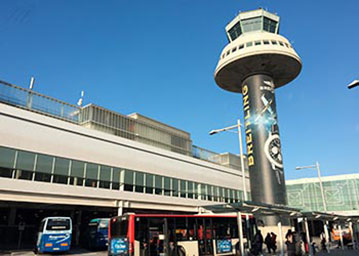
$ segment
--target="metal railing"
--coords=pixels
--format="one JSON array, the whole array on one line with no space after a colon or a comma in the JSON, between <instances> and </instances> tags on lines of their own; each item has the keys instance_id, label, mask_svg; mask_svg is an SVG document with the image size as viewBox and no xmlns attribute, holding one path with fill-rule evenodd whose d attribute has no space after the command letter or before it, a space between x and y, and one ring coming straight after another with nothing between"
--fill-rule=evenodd
<instances>
[{"instance_id":1,"label":"metal railing","mask_svg":"<svg viewBox=\"0 0 359 256\"><path fill-rule=\"evenodd\" d=\"M78 124L85 125L89 121L94 121L87 117L86 107L82 108L42 94L0 80L0 102L4 103L24 109ZM149 144L172 151L217 164L223 165L220 154L194 145L191 146L191 141L162 130L162 129L155 128L143 123L125 116L121 116L125 123L120 125L115 125L117 129L116 132L110 132L110 133L133 140L139 141L143 143ZM111 119L111 122L120 121L108 115L107 119ZM169 142L165 143L164 135ZM105 122L101 122L102 126L105 124L110 125ZM122 128L122 132L119 132L119 128ZM108 132L105 128L104 132ZM95 127L88 127L93 129Z\"/></svg>"},{"instance_id":2,"label":"metal railing","mask_svg":"<svg viewBox=\"0 0 359 256\"><path fill-rule=\"evenodd\" d=\"M72 105L54 98L14 85L0 80L0 102L1 102L21 108L40 113L61 119L72 122L78 123L80 119L80 112L81 108L75 105Z\"/></svg>"}]
</instances>

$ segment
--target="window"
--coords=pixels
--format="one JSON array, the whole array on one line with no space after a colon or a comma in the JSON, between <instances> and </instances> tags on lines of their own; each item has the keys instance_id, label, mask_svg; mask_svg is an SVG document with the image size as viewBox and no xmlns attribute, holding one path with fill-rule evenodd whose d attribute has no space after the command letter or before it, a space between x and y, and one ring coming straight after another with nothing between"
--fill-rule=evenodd
<instances>
[{"instance_id":1,"label":"window","mask_svg":"<svg viewBox=\"0 0 359 256\"><path fill-rule=\"evenodd\" d=\"M201 186L201 191L200 189L201 193L201 199L203 200L207 200L207 185L203 184L199 185Z\"/></svg>"},{"instance_id":2,"label":"window","mask_svg":"<svg viewBox=\"0 0 359 256\"><path fill-rule=\"evenodd\" d=\"M111 168L107 166L100 166L99 184L99 187L102 188L110 188L111 174Z\"/></svg>"},{"instance_id":3,"label":"window","mask_svg":"<svg viewBox=\"0 0 359 256\"><path fill-rule=\"evenodd\" d=\"M277 41L273 40L271 40L271 42L273 45L277 45Z\"/></svg>"},{"instance_id":4,"label":"window","mask_svg":"<svg viewBox=\"0 0 359 256\"><path fill-rule=\"evenodd\" d=\"M243 32L248 32L260 30L262 29L262 17L257 17L253 18L247 19L241 21L242 26L243 30Z\"/></svg>"},{"instance_id":5,"label":"window","mask_svg":"<svg viewBox=\"0 0 359 256\"><path fill-rule=\"evenodd\" d=\"M51 181L51 177L53 166L53 162L54 158L46 155L42 155L40 153L37 157L35 173L35 180L38 181L49 182Z\"/></svg>"},{"instance_id":6,"label":"window","mask_svg":"<svg viewBox=\"0 0 359 256\"><path fill-rule=\"evenodd\" d=\"M144 191L144 174L139 172L136 172L135 175L135 192L143 193Z\"/></svg>"},{"instance_id":7,"label":"window","mask_svg":"<svg viewBox=\"0 0 359 256\"><path fill-rule=\"evenodd\" d=\"M286 42L285 45L288 49L289 47L289 46Z\"/></svg>"},{"instance_id":8,"label":"window","mask_svg":"<svg viewBox=\"0 0 359 256\"><path fill-rule=\"evenodd\" d=\"M228 56L230 54L230 50L228 51L227 51L226 55Z\"/></svg>"},{"instance_id":9,"label":"window","mask_svg":"<svg viewBox=\"0 0 359 256\"><path fill-rule=\"evenodd\" d=\"M56 158L55 160L55 164L53 182L56 183L67 184L67 183L69 168L70 161L66 159L60 158Z\"/></svg>"},{"instance_id":10,"label":"window","mask_svg":"<svg viewBox=\"0 0 359 256\"><path fill-rule=\"evenodd\" d=\"M179 183L178 179L172 179L172 194L174 197L178 197L179 194L177 193L179 192L178 187L178 181Z\"/></svg>"},{"instance_id":11,"label":"window","mask_svg":"<svg viewBox=\"0 0 359 256\"><path fill-rule=\"evenodd\" d=\"M153 194L154 187L153 184L153 175L151 174L146 174L146 185L145 192L149 194Z\"/></svg>"},{"instance_id":12,"label":"window","mask_svg":"<svg viewBox=\"0 0 359 256\"><path fill-rule=\"evenodd\" d=\"M169 196L171 195L171 188L170 184L171 186L170 181L171 181L169 177L164 177L164 195Z\"/></svg>"},{"instance_id":13,"label":"window","mask_svg":"<svg viewBox=\"0 0 359 256\"><path fill-rule=\"evenodd\" d=\"M269 43L269 41L268 40L264 40L263 43L264 45L268 45Z\"/></svg>"},{"instance_id":14,"label":"window","mask_svg":"<svg viewBox=\"0 0 359 256\"><path fill-rule=\"evenodd\" d=\"M239 45L238 49L243 49L244 48L244 44L240 44L242 45Z\"/></svg>"},{"instance_id":15,"label":"window","mask_svg":"<svg viewBox=\"0 0 359 256\"><path fill-rule=\"evenodd\" d=\"M251 47L253 44L253 42L247 42L246 45L246 47Z\"/></svg>"},{"instance_id":16,"label":"window","mask_svg":"<svg viewBox=\"0 0 359 256\"><path fill-rule=\"evenodd\" d=\"M160 176L156 175L154 176L155 178L155 194L161 195L162 193L162 177Z\"/></svg>"},{"instance_id":17,"label":"window","mask_svg":"<svg viewBox=\"0 0 359 256\"><path fill-rule=\"evenodd\" d=\"M211 201L213 200L213 186L209 185L207 185L207 190L208 200Z\"/></svg>"},{"instance_id":18,"label":"window","mask_svg":"<svg viewBox=\"0 0 359 256\"><path fill-rule=\"evenodd\" d=\"M83 184L84 171L85 165L84 167L84 162L76 161L73 160L71 164L70 184L82 186Z\"/></svg>"},{"instance_id":19,"label":"window","mask_svg":"<svg viewBox=\"0 0 359 256\"><path fill-rule=\"evenodd\" d=\"M35 158L35 154L27 152L19 151L18 152L16 164L16 169L23 170L33 171Z\"/></svg>"},{"instance_id":20,"label":"window","mask_svg":"<svg viewBox=\"0 0 359 256\"><path fill-rule=\"evenodd\" d=\"M120 176L121 170L117 168L113 168L113 172L112 185L112 189L118 190L119 188L120 180Z\"/></svg>"},{"instance_id":21,"label":"window","mask_svg":"<svg viewBox=\"0 0 359 256\"><path fill-rule=\"evenodd\" d=\"M277 22L266 17L264 17L263 31L264 30L272 33L276 33L277 23Z\"/></svg>"},{"instance_id":22,"label":"window","mask_svg":"<svg viewBox=\"0 0 359 256\"><path fill-rule=\"evenodd\" d=\"M98 172L99 166L95 164L87 163L86 166L85 182L85 186L92 187L97 187Z\"/></svg>"},{"instance_id":23,"label":"window","mask_svg":"<svg viewBox=\"0 0 359 256\"><path fill-rule=\"evenodd\" d=\"M194 183L190 181L188 181L188 198L191 198L191 200L194 196Z\"/></svg>"},{"instance_id":24,"label":"window","mask_svg":"<svg viewBox=\"0 0 359 256\"><path fill-rule=\"evenodd\" d=\"M13 169L8 168L0 167L0 177L4 177L11 178L12 176Z\"/></svg>"},{"instance_id":25,"label":"window","mask_svg":"<svg viewBox=\"0 0 359 256\"><path fill-rule=\"evenodd\" d=\"M9 168L11 168L11 170L14 166L15 154L15 150L10 149L2 147L0 147L0 167Z\"/></svg>"},{"instance_id":26,"label":"window","mask_svg":"<svg viewBox=\"0 0 359 256\"><path fill-rule=\"evenodd\" d=\"M236 47L232 49L232 53L236 51L238 49Z\"/></svg>"},{"instance_id":27,"label":"window","mask_svg":"<svg viewBox=\"0 0 359 256\"><path fill-rule=\"evenodd\" d=\"M261 41L255 41L255 45L261 45Z\"/></svg>"},{"instance_id":28,"label":"window","mask_svg":"<svg viewBox=\"0 0 359 256\"><path fill-rule=\"evenodd\" d=\"M181 190L180 195L180 197L186 198L187 189L186 186L186 181L182 180L180 182L180 192Z\"/></svg>"},{"instance_id":29,"label":"window","mask_svg":"<svg viewBox=\"0 0 359 256\"><path fill-rule=\"evenodd\" d=\"M134 185L133 187L134 176L134 172L130 170L125 170L124 177L124 190L127 191L133 191Z\"/></svg>"},{"instance_id":30,"label":"window","mask_svg":"<svg viewBox=\"0 0 359 256\"><path fill-rule=\"evenodd\" d=\"M279 44L282 46L284 46L283 42L279 41Z\"/></svg>"},{"instance_id":31,"label":"window","mask_svg":"<svg viewBox=\"0 0 359 256\"><path fill-rule=\"evenodd\" d=\"M222 57L223 59L225 56L225 54L223 54Z\"/></svg>"},{"instance_id":32,"label":"window","mask_svg":"<svg viewBox=\"0 0 359 256\"><path fill-rule=\"evenodd\" d=\"M242 33L241 29L240 22L237 22L228 32L230 37L232 41L239 37Z\"/></svg>"}]
</instances>

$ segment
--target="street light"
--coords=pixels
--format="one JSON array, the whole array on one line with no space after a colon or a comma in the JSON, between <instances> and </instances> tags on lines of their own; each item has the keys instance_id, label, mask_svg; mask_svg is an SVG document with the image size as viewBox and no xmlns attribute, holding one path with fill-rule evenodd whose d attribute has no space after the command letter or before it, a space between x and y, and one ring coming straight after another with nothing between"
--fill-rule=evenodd
<instances>
[{"instance_id":1,"label":"street light","mask_svg":"<svg viewBox=\"0 0 359 256\"><path fill-rule=\"evenodd\" d=\"M297 170L306 169L317 169L318 174L318 178L320 185L321 193L323 204L324 211L327 212L327 208L326 203L324 192L323 185L321 180L320 167L318 162L317 161L315 165L305 166L298 167L294 168Z\"/></svg>"},{"instance_id":2,"label":"street light","mask_svg":"<svg viewBox=\"0 0 359 256\"><path fill-rule=\"evenodd\" d=\"M352 81L347 87L349 88L347 89L351 89L358 86L359 84L359 80L356 80Z\"/></svg>"},{"instance_id":3,"label":"street light","mask_svg":"<svg viewBox=\"0 0 359 256\"><path fill-rule=\"evenodd\" d=\"M246 186L245 173L243 156L242 137L241 130L242 123L241 125L240 119L238 119L237 123L238 124L227 127L219 129L211 130L209 133L209 135L213 135L224 131L230 131L236 128L238 128L238 133L240 152L240 157L241 165L242 177L243 195L243 199L244 201L248 201L247 194Z\"/></svg>"}]
</instances>

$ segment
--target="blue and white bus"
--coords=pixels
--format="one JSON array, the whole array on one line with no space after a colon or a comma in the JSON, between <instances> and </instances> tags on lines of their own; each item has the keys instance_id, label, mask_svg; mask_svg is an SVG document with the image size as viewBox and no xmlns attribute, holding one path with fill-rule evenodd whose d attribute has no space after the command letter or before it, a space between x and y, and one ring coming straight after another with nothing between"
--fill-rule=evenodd
<instances>
[{"instance_id":1,"label":"blue and white bus","mask_svg":"<svg viewBox=\"0 0 359 256\"><path fill-rule=\"evenodd\" d=\"M37 235L37 241L35 251L42 253L47 252L62 252L69 251L70 249L72 233L72 222L70 217L47 217L42 220L40 226L39 231Z\"/></svg>"},{"instance_id":2,"label":"blue and white bus","mask_svg":"<svg viewBox=\"0 0 359 256\"><path fill-rule=\"evenodd\" d=\"M97 218L91 220L88 225L87 236L88 236L87 241L88 245L86 246L91 250L106 249L108 245L108 228L110 219L108 218Z\"/></svg>"}]
</instances>

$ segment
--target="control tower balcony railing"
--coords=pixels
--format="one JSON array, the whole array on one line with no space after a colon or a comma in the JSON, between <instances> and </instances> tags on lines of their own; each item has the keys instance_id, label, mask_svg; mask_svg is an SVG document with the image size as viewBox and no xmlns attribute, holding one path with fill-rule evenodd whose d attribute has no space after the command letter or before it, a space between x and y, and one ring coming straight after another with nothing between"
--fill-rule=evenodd
<instances>
[{"instance_id":1,"label":"control tower balcony railing","mask_svg":"<svg viewBox=\"0 0 359 256\"><path fill-rule=\"evenodd\" d=\"M66 121L93 129L98 130L118 136L168 150L220 165L239 170L241 168L233 160L229 160L237 157L239 163L239 157L228 153L221 154L193 145L188 137L187 140L169 132L124 115L104 109L95 105L90 104L82 108L42 94L0 80L0 102L23 109Z\"/></svg>"},{"instance_id":2,"label":"control tower balcony railing","mask_svg":"<svg viewBox=\"0 0 359 256\"><path fill-rule=\"evenodd\" d=\"M75 123L78 123L80 119L80 110L82 109L75 105L70 104L48 96L8 83L0 80L0 102L1 102L31 111L40 113L46 115Z\"/></svg>"}]
</instances>

